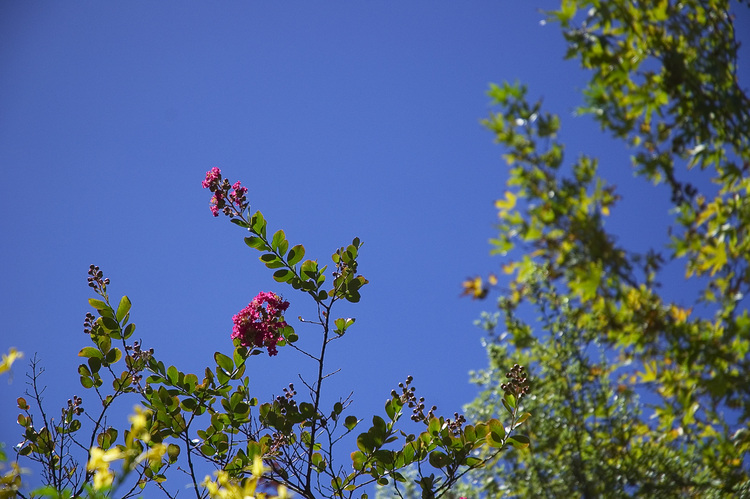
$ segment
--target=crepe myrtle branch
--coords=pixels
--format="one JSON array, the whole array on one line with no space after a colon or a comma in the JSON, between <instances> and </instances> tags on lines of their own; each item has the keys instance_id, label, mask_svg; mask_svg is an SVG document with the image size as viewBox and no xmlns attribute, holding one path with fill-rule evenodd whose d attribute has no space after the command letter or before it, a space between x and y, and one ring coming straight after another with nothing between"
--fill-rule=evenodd
<instances>
[{"instance_id":1,"label":"crepe myrtle branch","mask_svg":"<svg viewBox=\"0 0 750 499\"><path fill-rule=\"evenodd\" d=\"M330 411L324 408L323 382L341 371L325 365L329 342L343 337L356 319L332 316L333 305L340 300L356 303L367 280L357 272L357 257L362 244L358 238L333 253L332 284L325 286L327 266L319 266L317 260L304 260L305 249L300 245L290 247L282 230L268 237L263 214L248 215L247 188L222 178L217 167L208 172L202 186L211 190L211 214L223 214L250 233L244 243L262 253L261 261L274 272L274 279L310 296L315 302L317 319L299 321L320 326L316 355L296 346L297 334L284 318L291 302L273 291L261 291L232 318L232 356L214 352L215 368L207 367L203 379L157 360L153 349L144 348L141 340L129 341L136 328L130 321L130 300L124 295L116 306L108 295L109 278L95 264L89 267L87 283L99 297L88 300L98 314L86 313L83 330L94 345L82 348L78 355L87 359L78 368L82 387L94 391L103 405L98 415L83 412L82 398L74 396L62 410L62 422L57 426L42 407L43 391L37 385L38 372L34 366L30 394L40 407L43 430L36 430L27 402L19 398L19 423L25 428L27 437L17 453L42 463L47 483L62 494L63 489L78 497L109 486L124 498L152 482L170 498L176 497L162 485L171 466L187 476L198 499L214 494L225 483L245 484L251 469L254 478L273 483L307 499L323 496L350 499L358 489L370 483L402 478L398 471L411 464L441 469L446 478L445 484L424 476L421 485L429 498L454 482L470 451L497 433L494 447L509 441L498 421L477 424L485 433L465 439L465 418L456 412L453 419L436 418L436 407L427 408L423 398L416 397L410 376L384 407L390 421L373 415L373 426L356 437L358 451L351 454L351 470L335 461L334 446L355 430L362 420L342 413L351 405L351 395L334 403ZM307 391L298 405L293 384L269 403L260 404L251 394L250 377L245 375L249 357L265 352L272 358L286 345L313 361L317 372L307 380L299 375ZM122 432L108 425L107 416L115 400L130 392L139 399L129 428ZM402 450L389 450L382 446L397 441L399 433L394 426L405 406L412 410L411 420L428 425L417 443L410 434ZM524 378L513 371L507 390L513 390L511 430L526 416L516 417L516 404L523 394ZM199 460L220 471L215 481L198 479ZM86 453L86 466L67 460L74 448ZM81 440L73 433L81 428L80 415L93 430ZM116 473L108 467L115 460L123 461L122 471ZM138 481L133 486L124 487L127 476ZM424 444L415 456L413 445ZM104 377L112 377L110 390Z\"/></svg>"}]
</instances>

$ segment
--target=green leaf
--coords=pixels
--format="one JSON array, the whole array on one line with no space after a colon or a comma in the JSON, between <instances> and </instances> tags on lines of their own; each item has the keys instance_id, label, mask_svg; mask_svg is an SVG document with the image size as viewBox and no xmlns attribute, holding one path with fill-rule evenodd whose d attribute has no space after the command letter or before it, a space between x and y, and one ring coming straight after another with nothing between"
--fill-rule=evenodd
<instances>
[{"instance_id":1,"label":"green leaf","mask_svg":"<svg viewBox=\"0 0 750 499\"><path fill-rule=\"evenodd\" d=\"M284 328L284 332L283 334L286 339L289 343L295 343L299 338L298 336L290 326L286 327L288 328ZM290 330L287 333L286 330Z\"/></svg>"},{"instance_id":2,"label":"green leaf","mask_svg":"<svg viewBox=\"0 0 750 499\"><path fill-rule=\"evenodd\" d=\"M473 425L466 425L463 430L463 437L466 442L471 444L475 443L478 439L477 434Z\"/></svg>"},{"instance_id":3,"label":"green leaf","mask_svg":"<svg viewBox=\"0 0 750 499\"><path fill-rule=\"evenodd\" d=\"M113 443L111 434L107 430L97 435L96 439L98 446L105 450L109 448Z\"/></svg>"},{"instance_id":4,"label":"green leaf","mask_svg":"<svg viewBox=\"0 0 750 499\"><path fill-rule=\"evenodd\" d=\"M258 211L251 217L250 228L254 233L264 237L266 236L266 221L260 211Z\"/></svg>"},{"instance_id":5,"label":"green leaf","mask_svg":"<svg viewBox=\"0 0 750 499\"><path fill-rule=\"evenodd\" d=\"M271 242L271 246L274 251L277 251L282 254L285 252L278 251L282 243L286 240L284 231L280 229L274 235Z\"/></svg>"},{"instance_id":6,"label":"green leaf","mask_svg":"<svg viewBox=\"0 0 750 499\"><path fill-rule=\"evenodd\" d=\"M575 1L571 0L562 0L561 6L560 10L555 12L555 14L561 22L564 25L572 20L576 13L577 9L577 5Z\"/></svg>"},{"instance_id":7,"label":"green leaf","mask_svg":"<svg viewBox=\"0 0 750 499\"><path fill-rule=\"evenodd\" d=\"M244 363L244 359L246 359L248 355L248 348L240 346L234 349L232 356L234 364L237 366L239 366ZM192 376L191 374L187 376Z\"/></svg>"},{"instance_id":8,"label":"green leaf","mask_svg":"<svg viewBox=\"0 0 750 499\"><path fill-rule=\"evenodd\" d=\"M174 444L169 444L167 447L167 453L169 460L170 463L174 464L177 460L179 456L181 451L180 447Z\"/></svg>"},{"instance_id":9,"label":"green leaf","mask_svg":"<svg viewBox=\"0 0 750 499\"><path fill-rule=\"evenodd\" d=\"M493 419L488 422L489 433L487 435L487 443L492 447L498 448L504 446L504 440L506 432L504 427L502 423L495 419Z\"/></svg>"},{"instance_id":10,"label":"green leaf","mask_svg":"<svg viewBox=\"0 0 750 499\"><path fill-rule=\"evenodd\" d=\"M344 426L350 431L354 429L357 425L359 421L358 420L355 416L351 415L345 418Z\"/></svg>"},{"instance_id":11,"label":"green leaf","mask_svg":"<svg viewBox=\"0 0 750 499\"><path fill-rule=\"evenodd\" d=\"M360 451L354 451L351 455L353 466L355 470L363 470L366 462L366 457L364 453Z\"/></svg>"},{"instance_id":12,"label":"green leaf","mask_svg":"<svg viewBox=\"0 0 750 499\"><path fill-rule=\"evenodd\" d=\"M198 404L196 400L192 398L186 398L180 402L180 404L181 408L189 412L193 412L198 406Z\"/></svg>"},{"instance_id":13,"label":"green leaf","mask_svg":"<svg viewBox=\"0 0 750 499\"><path fill-rule=\"evenodd\" d=\"M108 351L105 357L106 362L111 365L117 362L121 359L122 355L122 351L117 348L112 348L112 349Z\"/></svg>"},{"instance_id":14,"label":"green leaf","mask_svg":"<svg viewBox=\"0 0 750 499\"><path fill-rule=\"evenodd\" d=\"M354 323L356 319L354 318L339 318L334 321L336 328L334 332L340 336L344 334L348 327Z\"/></svg>"},{"instance_id":15,"label":"green leaf","mask_svg":"<svg viewBox=\"0 0 750 499\"><path fill-rule=\"evenodd\" d=\"M262 251L267 251L271 249L265 244L261 238L257 237L245 237L244 240L246 244L250 247Z\"/></svg>"},{"instance_id":16,"label":"green leaf","mask_svg":"<svg viewBox=\"0 0 750 499\"><path fill-rule=\"evenodd\" d=\"M116 332L120 331L120 326L118 322L114 319L109 317L101 316L98 321L105 330L109 332Z\"/></svg>"},{"instance_id":17,"label":"green leaf","mask_svg":"<svg viewBox=\"0 0 750 499\"><path fill-rule=\"evenodd\" d=\"M372 431L374 430L374 434L378 435L379 437L383 438L387 432L387 427L385 421L379 415L374 415L372 420L373 424Z\"/></svg>"},{"instance_id":18,"label":"green leaf","mask_svg":"<svg viewBox=\"0 0 750 499\"><path fill-rule=\"evenodd\" d=\"M109 309L109 306L103 301L92 298L88 300L90 305L95 309L98 311L107 310Z\"/></svg>"},{"instance_id":19,"label":"green leaf","mask_svg":"<svg viewBox=\"0 0 750 499\"><path fill-rule=\"evenodd\" d=\"M233 218L229 221L243 228L249 228L249 224L243 220L241 219L235 218Z\"/></svg>"},{"instance_id":20,"label":"green leaf","mask_svg":"<svg viewBox=\"0 0 750 499\"><path fill-rule=\"evenodd\" d=\"M287 269L280 269L275 272L274 271L273 278L278 282L285 282L294 277L294 273Z\"/></svg>"},{"instance_id":21,"label":"green leaf","mask_svg":"<svg viewBox=\"0 0 750 499\"><path fill-rule=\"evenodd\" d=\"M128 314L130 310L131 306L131 302L127 296L123 296L120 302L116 313L116 317L117 321L122 321Z\"/></svg>"},{"instance_id":22,"label":"green leaf","mask_svg":"<svg viewBox=\"0 0 750 499\"><path fill-rule=\"evenodd\" d=\"M219 366L216 370L216 378L218 381L220 385L226 385L230 379L229 373L232 371L226 371L222 368Z\"/></svg>"},{"instance_id":23,"label":"green leaf","mask_svg":"<svg viewBox=\"0 0 750 499\"><path fill-rule=\"evenodd\" d=\"M320 468L321 466L325 469L325 463L321 454L317 452L314 452L312 456L311 462L316 468Z\"/></svg>"},{"instance_id":24,"label":"green leaf","mask_svg":"<svg viewBox=\"0 0 750 499\"><path fill-rule=\"evenodd\" d=\"M313 404L304 402L299 405L299 411L302 416L306 419L312 419L315 414L315 410Z\"/></svg>"},{"instance_id":25,"label":"green leaf","mask_svg":"<svg viewBox=\"0 0 750 499\"><path fill-rule=\"evenodd\" d=\"M373 437L370 433L361 433L357 438L357 446L363 453L367 454L372 453L375 447L375 443Z\"/></svg>"},{"instance_id":26,"label":"green leaf","mask_svg":"<svg viewBox=\"0 0 750 499\"><path fill-rule=\"evenodd\" d=\"M511 415L515 414L514 413L514 410L508 403L504 397L501 401L507 412Z\"/></svg>"},{"instance_id":27,"label":"green leaf","mask_svg":"<svg viewBox=\"0 0 750 499\"><path fill-rule=\"evenodd\" d=\"M281 268L285 266L282 260L281 260L272 253L266 253L259 258L263 261L267 268L272 269Z\"/></svg>"},{"instance_id":28,"label":"green leaf","mask_svg":"<svg viewBox=\"0 0 750 499\"><path fill-rule=\"evenodd\" d=\"M278 253L282 256L286 254L289 246L289 242L285 239L286 240L281 241L278 248Z\"/></svg>"},{"instance_id":29,"label":"green leaf","mask_svg":"<svg viewBox=\"0 0 750 499\"><path fill-rule=\"evenodd\" d=\"M136 327L134 323L128 323L123 332L123 339L127 339L131 337L134 332Z\"/></svg>"},{"instance_id":30,"label":"green leaf","mask_svg":"<svg viewBox=\"0 0 750 499\"><path fill-rule=\"evenodd\" d=\"M102 359L103 357L101 352L97 349L93 347L84 347L79 351L78 356L82 357L91 358L95 358Z\"/></svg>"},{"instance_id":31,"label":"green leaf","mask_svg":"<svg viewBox=\"0 0 750 499\"><path fill-rule=\"evenodd\" d=\"M289 251L287 255L287 262L290 266L294 266L302 260L305 254L305 248L301 245L294 245Z\"/></svg>"},{"instance_id":32,"label":"green leaf","mask_svg":"<svg viewBox=\"0 0 750 499\"><path fill-rule=\"evenodd\" d=\"M305 279L313 279L317 277L318 269L318 265L316 261L311 260L307 260L302 263L300 271L301 276Z\"/></svg>"},{"instance_id":33,"label":"green leaf","mask_svg":"<svg viewBox=\"0 0 750 499\"><path fill-rule=\"evenodd\" d=\"M271 253L265 253L259 257L261 261L262 261L267 264L275 262L279 262L278 258L275 254Z\"/></svg>"},{"instance_id":34,"label":"green leaf","mask_svg":"<svg viewBox=\"0 0 750 499\"><path fill-rule=\"evenodd\" d=\"M428 431L431 435L436 436L437 436L442 428L442 424L440 420L437 418L432 418L429 422L428 427Z\"/></svg>"},{"instance_id":35,"label":"green leaf","mask_svg":"<svg viewBox=\"0 0 750 499\"><path fill-rule=\"evenodd\" d=\"M347 246L345 253L347 256L350 262L356 260L356 259L358 255L358 250L356 246L352 244Z\"/></svg>"},{"instance_id":36,"label":"green leaf","mask_svg":"<svg viewBox=\"0 0 750 499\"><path fill-rule=\"evenodd\" d=\"M169 379L170 383L174 385L175 384L177 383L179 374L178 369L174 366L170 366L167 370L167 378Z\"/></svg>"},{"instance_id":37,"label":"green leaf","mask_svg":"<svg viewBox=\"0 0 750 499\"><path fill-rule=\"evenodd\" d=\"M430 465L436 468L441 468L445 466L450 463L450 458L446 454L439 450L435 450L429 454L429 461Z\"/></svg>"},{"instance_id":38,"label":"green leaf","mask_svg":"<svg viewBox=\"0 0 750 499\"><path fill-rule=\"evenodd\" d=\"M408 465L414 462L415 456L417 455L418 445L417 443L412 441L407 443L404 447L402 453L405 465Z\"/></svg>"},{"instance_id":39,"label":"green leaf","mask_svg":"<svg viewBox=\"0 0 750 499\"><path fill-rule=\"evenodd\" d=\"M519 417L515 423L514 428L518 427L526 421L531 415L530 413L526 412Z\"/></svg>"},{"instance_id":40,"label":"green leaf","mask_svg":"<svg viewBox=\"0 0 750 499\"><path fill-rule=\"evenodd\" d=\"M391 420L395 418L397 411L401 407L397 407L393 402L395 401L393 399L389 399L386 403L385 405L385 409L386 413Z\"/></svg>"},{"instance_id":41,"label":"green leaf","mask_svg":"<svg viewBox=\"0 0 750 499\"><path fill-rule=\"evenodd\" d=\"M218 366L226 372L227 374L232 372L234 368L234 365L231 358L219 352L214 353L214 358Z\"/></svg>"},{"instance_id":42,"label":"green leaf","mask_svg":"<svg viewBox=\"0 0 750 499\"><path fill-rule=\"evenodd\" d=\"M98 336L95 338L95 342L99 350L104 354L105 354L110 350L111 346L111 340L110 336Z\"/></svg>"},{"instance_id":43,"label":"green leaf","mask_svg":"<svg viewBox=\"0 0 750 499\"><path fill-rule=\"evenodd\" d=\"M511 435L508 439L508 444L516 448L524 448L529 446L530 442L529 438L524 435Z\"/></svg>"},{"instance_id":44,"label":"green leaf","mask_svg":"<svg viewBox=\"0 0 750 499\"><path fill-rule=\"evenodd\" d=\"M103 358L104 357L100 356L98 357L92 357L88 358L88 364L90 368L92 374L94 374L98 373L101 367Z\"/></svg>"},{"instance_id":45,"label":"green leaf","mask_svg":"<svg viewBox=\"0 0 750 499\"><path fill-rule=\"evenodd\" d=\"M357 303L360 301L361 297L359 292L355 291L349 290L345 297L349 302L353 303Z\"/></svg>"}]
</instances>

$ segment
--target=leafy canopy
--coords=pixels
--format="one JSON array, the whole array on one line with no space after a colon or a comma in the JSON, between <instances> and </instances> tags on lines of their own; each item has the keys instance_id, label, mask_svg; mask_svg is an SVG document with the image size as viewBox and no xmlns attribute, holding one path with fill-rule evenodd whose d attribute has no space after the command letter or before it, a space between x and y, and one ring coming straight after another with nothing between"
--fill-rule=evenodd
<instances>
[{"instance_id":1,"label":"leafy canopy","mask_svg":"<svg viewBox=\"0 0 750 499\"><path fill-rule=\"evenodd\" d=\"M472 376L483 389L469 413L486 418L502 410L497 398L503 364L509 357L529 367L535 384L524 409L535 415L530 452L502 456L493 468L474 472L472 487L494 496L596 497L600 496L717 497L750 495L749 461L750 439L750 317L746 309L750 283L750 104L736 76L738 47L728 1L565 1L547 17L559 24L568 43L567 57L578 61L590 75L579 114L593 117L605 132L628 144L635 174L654 185L646 196L667 196L672 204L663 245L655 241L647 251L633 251L628 241L619 241L606 225L622 194L601 175L597 158L585 155L570 160L558 138L562 120L528 99L525 86L504 84L489 89L495 108L485 123L503 147L510 168L506 191L496 204L499 216L498 235L492 241L494 253L507 256L502 269L507 278L497 312L483 316L490 365ZM464 283L471 294L480 299L490 289L481 279ZM684 278L676 283L665 278L667 265L684 267ZM675 290L691 298L673 301Z\"/></svg>"}]
</instances>

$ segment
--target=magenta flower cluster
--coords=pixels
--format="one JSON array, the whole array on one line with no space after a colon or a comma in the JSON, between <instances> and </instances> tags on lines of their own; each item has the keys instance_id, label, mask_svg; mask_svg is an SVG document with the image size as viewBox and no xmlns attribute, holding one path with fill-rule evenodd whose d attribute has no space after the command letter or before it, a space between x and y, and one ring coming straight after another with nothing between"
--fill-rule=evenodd
<instances>
[{"instance_id":1,"label":"magenta flower cluster","mask_svg":"<svg viewBox=\"0 0 750 499\"><path fill-rule=\"evenodd\" d=\"M202 188L210 188L213 186L218 186L221 180L221 172L219 168L214 167L206 173L206 177L202 184Z\"/></svg>"},{"instance_id":2,"label":"magenta flower cluster","mask_svg":"<svg viewBox=\"0 0 750 499\"><path fill-rule=\"evenodd\" d=\"M216 218L221 211L228 216L241 215L248 205L246 196L248 189L242 186L240 180L230 186L230 182L226 179L222 179L221 171L218 167L214 167L206 173L206 177L202 182L202 187L207 188L214 194L210 201L211 203L210 210Z\"/></svg>"},{"instance_id":3,"label":"magenta flower cluster","mask_svg":"<svg viewBox=\"0 0 750 499\"><path fill-rule=\"evenodd\" d=\"M239 340L242 346L251 347L266 347L269 355L273 356L277 354L276 346L281 336L280 330L288 326L282 314L289 306L289 302L284 300L273 292L261 292L252 300L250 304L233 317L234 326L231 338Z\"/></svg>"}]
</instances>

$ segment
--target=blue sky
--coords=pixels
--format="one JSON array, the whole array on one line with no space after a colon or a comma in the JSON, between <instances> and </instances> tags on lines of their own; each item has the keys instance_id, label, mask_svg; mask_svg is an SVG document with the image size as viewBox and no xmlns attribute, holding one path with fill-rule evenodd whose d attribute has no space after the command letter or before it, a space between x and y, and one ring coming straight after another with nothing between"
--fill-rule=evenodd
<instances>
[{"instance_id":1,"label":"blue sky","mask_svg":"<svg viewBox=\"0 0 750 499\"><path fill-rule=\"evenodd\" d=\"M332 252L356 236L364 240L359 269L369 280L360 305L340 307L338 315L358 318L344 340L333 344L329 367L342 369L325 388L330 401L354 391L352 413L363 419L379 411L395 384L412 374L418 390L448 416L476 395L466 373L486 366L480 331L471 324L490 304L459 298L461 280L498 269L502 259L487 256L496 216L492 202L502 194L506 173L501 151L479 122L489 111L488 83L519 80L528 84L530 97L543 97L547 109L561 114L569 158L580 152L603 156L603 172L627 195L613 221L632 242L665 235L656 214L667 216L669 193L627 193L634 182L625 148L602 137L590 119L572 117L585 79L575 61L563 61L565 46L557 25L541 25L539 8L553 8L556 2L449 2L285 4L253 2L208 2L4 2L0 8L0 142L2 233L0 255L5 263L0 289L3 352L13 345L30 357L36 351L46 370L47 402L52 413L75 393L94 406L95 398L78 385L77 352L87 343L81 329L90 293L85 280L89 264L98 264L111 279L110 294L130 296L137 337L162 360L187 372L202 372L215 351L231 352L231 317L263 289L281 292L292 304L287 317L312 315L305 296L274 282L254 251L244 246L242 230L209 214L209 194L199 186L207 170L217 165L225 175L248 186L250 203L265 214L271 230L283 228L291 244L304 244L308 256L327 262ZM262 399L313 370L301 355L282 349L277 358L257 357L249 374ZM21 438L14 403L25 388L25 361L15 365L13 384L0 381L0 439L13 446ZM301 338L318 333L314 326L297 326ZM746 10L737 25L748 27Z\"/></svg>"}]
</instances>

